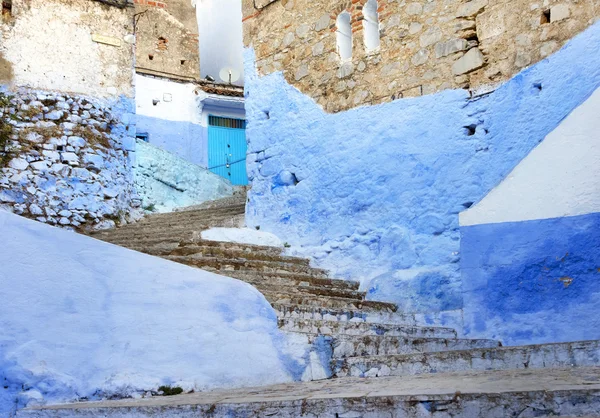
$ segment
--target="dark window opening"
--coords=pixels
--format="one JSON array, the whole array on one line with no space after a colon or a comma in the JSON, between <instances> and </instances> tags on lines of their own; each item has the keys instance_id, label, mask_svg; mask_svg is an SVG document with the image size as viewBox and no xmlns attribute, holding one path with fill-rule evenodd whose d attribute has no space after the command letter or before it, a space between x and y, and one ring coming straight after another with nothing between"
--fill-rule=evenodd
<instances>
[{"instance_id":1,"label":"dark window opening","mask_svg":"<svg viewBox=\"0 0 600 418\"><path fill-rule=\"evenodd\" d=\"M184 64L185 66L186 60L181 60L180 63L183 67Z\"/></svg>"},{"instance_id":2,"label":"dark window opening","mask_svg":"<svg viewBox=\"0 0 600 418\"><path fill-rule=\"evenodd\" d=\"M10 17L12 14L12 0L2 0L2 16L6 16Z\"/></svg>"},{"instance_id":3,"label":"dark window opening","mask_svg":"<svg viewBox=\"0 0 600 418\"><path fill-rule=\"evenodd\" d=\"M236 119L214 116L209 116L209 125L212 126L223 127L237 129L246 129L246 121L242 119Z\"/></svg>"},{"instance_id":4,"label":"dark window opening","mask_svg":"<svg viewBox=\"0 0 600 418\"><path fill-rule=\"evenodd\" d=\"M168 46L168 41L167 39L163 37L159 37L158 39L157 48L160 50L166 50Z\"/></svg>"},{"instance_id":5,"label":"dark window opening","mask_svg":"<svg viewBox=\"0 0 600 418\"><path fill-rule=\"evenodd\" d=\"M541 17L541 19L540 23L542 24L546 24L550 23L551 19L551 12L549 8L548 10L544 11Z\"/></svg>"},{"instance_id":6,"label":"dark window opening","mask_svg":"<svg viewBox=\"0 0 600 418\"><path fill-rule=\"evenodd\" d=\"M146 142L149 142L149 137L148 133L137 133L136 135L136 139Z\"/></svg>"},{"instance_id":7,"label":"dark window opening","mask_svg":"<svg viewBox=\"0 0 600 418\"><path fill-rule=\"evenodd\" d=\"M154 55L150 54L148 56L149 60L153 60L154 59Z\"/></svg>"}]
</instances>

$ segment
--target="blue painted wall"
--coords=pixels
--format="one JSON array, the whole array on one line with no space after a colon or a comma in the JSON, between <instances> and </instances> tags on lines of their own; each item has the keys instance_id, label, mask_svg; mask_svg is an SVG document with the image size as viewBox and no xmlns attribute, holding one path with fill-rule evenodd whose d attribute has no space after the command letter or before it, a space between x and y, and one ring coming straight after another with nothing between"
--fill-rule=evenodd
<instances>
[{"instance_id":1,"label":"blue painted wall","mask_svg":"<svg viewBox=\"0 0 600 418\"><path fill-rule=\"evenodd\" d=\"M360 279L370 299L394 301L405 311L422 313L425 320L433 320L440 311L452 311L457 314L441 322L461 317L464 304L460 271L460 233L457 214L481 199L509 173L533 148L600 85L600 25L596 24L570 42L559 52L518 75L489 95L472 100L465 91L447 91L434 95L359 108L336 114L327 114L309 98L287 83L279 72L262 78L256 75L252 51L247 51L246 82L249 150L248 167L252 188L247 209L247 224L275 233L292 245L297 253L311 256L317 265L330 269L340 278Z\"/></svg>"},{"instance_id":2,"label":"blue painted wall","mask_svg":"<svg viewBox=\"0 0 600 418\"><path fill-rule=\"evenodd\" d=\"M174 121L150 117L138 114L137 117L137 133L148 133L149 137L149 143L172 153L188 161L206 168L208 155L207 146L207 128L199 124L188 122Z\"/></svg>"},{"instance_id":3,"label":"blue painted wall","mask_svg":"<svg viewBox=\"0 0 600 418\"><path fill-rule=\"evenodd\" d=\"M586 215L540 220L469 226L461 228L461 266L463 278L465 309L465 334L470 337L499 338L506 344L536 343L593 339L600 339L600 241L600 213Z\"/></svg>"}]
</instances>

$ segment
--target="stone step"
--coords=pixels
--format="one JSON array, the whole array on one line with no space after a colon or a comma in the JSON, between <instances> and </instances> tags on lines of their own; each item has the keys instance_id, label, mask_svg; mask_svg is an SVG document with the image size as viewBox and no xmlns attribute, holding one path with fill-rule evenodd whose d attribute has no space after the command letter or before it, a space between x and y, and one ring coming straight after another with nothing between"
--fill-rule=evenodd
<instances>
[{"instance_id":1,"label":"stone step","mask_svg":"<svg viewBox=\"0 0 600 418\"><path fill-rule=\"evenodd\" d=\"M175 241L164 241L153 244L155 245L136 245L136 243L131 243L126 247L132 250L144 253L151 255L160 257L164 255L168 255L172 250L179 247L179 242Z\"/></svg>"},{"instance_id":2,"label":"stone step","mask_svg":"<svg viewBox=\"0 0 600 418\"><path fill-rule=\"evenodd\" d=\"M173 417L182 418L213 417L278 418L359 418L371 418L388 417L393 418L440 417L490 418L560 416L598 416L600 409L600 368L568 368L564 369L495 371L377 378L373 379L345 378L299 383L287 383L272 386L200 392L176 396L75 403L64 405L36 406L19 411L16 418L79 418L83 417L128 418Z\"/></svg>"},{"instance_id":3,"label":"stone step","mask_svg":"<svg viewBox=\"0 0 600 418\"><path fill-rule=\"evenodd\" d=\"M201 231L209 227L206 225L199 225L197 226L191 225L187 228L175 229L166 229L160 232L142 231L138 232L128 231L122 231L108 232L104 234L94 234L92 237L106 241L120 244L135 241L157 240L161 239L166 240L170 240L177 239L179 242L193 238L195 232Z\"/></svg>"},{"instance_id":4,"label":"stone step","mask_svg":"<svg viewBox=\"0 0 600 418\"><path fill-rule=\"evenodd\" d=\"M583 367L600 365L600 341L580 341L582 342L559 343L511 347L488 348L420 354L355 357L346 358L334 371L337 377L349 376L362 377L387 376L403 376L430 373L440 373L466 371L523 369L537 369L555 367Z\"/></svg>"},{"instance_id":5,"label":"stone step","mask_svg":"<svg viewBox=\"0 0 600 418\"><path fill-rule=\"evenodd\" d=\"M435 327L424 327L411 325L397 324L372 323L366 322L340 321L307 320L290 318L280 318L278 322L281 329L290 332L341 337L346 336L372 337L377 336L384 336L388 337L397 336L401 337L422 338L454 339L458 336L456 332L453 328Z\"/></svg>"},{"instance_id":6,"label":"stone step","mask_svg":"<svg viewBox=\"0 0 600 418\"><path fill-rule=\"evenodd\" d=\"M278 284L262 278L254 279L244 279L235 277L252 285L264 294L268 292L275 294L280 294L298 297L311 296L335 297L355 300L360 301L364 300L366 293L348 289L340 289L332 286L328 287L312 286L308 285L300 286L293 284Z\"/></svg>"},{"instance_id":7,"label":"stone step","mask_svg":"<svg viewBox=\"0 0 600 418\"><path fill-rule=\"evenodd\" d=\"M229 197L212 201L207 201L199 205L197 205L180 208L175 209L176 212L182 212L194 210L214 209L232 206L245 205L247 201L247 197L245 192Z\"/></svg>"},{"instance_id":8,"label":"stone step","mask_svg":"<svg viewBox=\"0 0 600 418\"><path fill-rule=\"evenodd\" d=\"M175 244L179 245L181 241L188 240L193 237L194 232L188 231L187 233L175 234L166 234L157 236L139 237L112 237L108 236L104 237L99 237L95 236L94 238L102 240L102 241L128 248L133 247L139 248L142 247L150 247L157 246L162 244L167 245Z\"/></svg>"},{"instance_id":9,"label":"stone step","mask_svg":"<svg viewBox=\"0 0 600 418\"><path fill-rule=\"evenodd\" d=\"M481 339L434 338L410 337L381 335L355 336L342 334L333 336L333 358L338 360L349 357L368 356L404 355L422 353L476 349L483 348L493 348L501 346L500 341Z\"/></svg>"},{"instance_id":10,"label":"stone step","mask_svg":"<svg viewBox=\"0 0 600 418\"><path fill-rule=\"evenodd\" d=\"M241 270L259 272L273 272L320 274L324 276L328 273L321 269L313 268L309 266L295 263L275 261L251 260L241 260L223 259L216 257L198 257L194 255L186 256L169 255L162 258L210 271L218 272L220 274L227 276L229 271L237 271Z\"/></svg>"},{"instance_id":11,"label":"stone step","mask_svg":"<svg viewBox=\"0 0 600 418\"><path fill-rule=\"evenodd\" d=\"M228 271L227 276L239 279L247 282L251 282L258 280L275 284L301 286L310 286L343 290L357 291L359 288L359 282L354 282L327 278L326 276L319 274L291 273L251 272L253 271Z\"/></svg>"},{"instance_id":12,"label":"stone step","mask_svg":"<svg viewBox=\"0 0 600 418\"><path fill-rule=\"evenodd\" d=\"M416 325L416 321L413 314L407 314L400 312L385 312L367 311L355 309L343 309L327 307L309 306L303 306L280 303L272 303L272 307L277 311L278 318L292 321L299 320L308 321L313 320L320 321L322 320L336 322L365 322L370 324L379 323L411 325Z\"/></svg>"},{"instance_id":13,"label":"stone step","mask_svg":"<svg viewBox=\"0 0 600 418\"><path fill-rule=\"evenodd\" d=\"M186 233L194 231L201 231L215 227L238 228L243 225L244 219L241 217L229 217L221 219L207 219L196 221L190 221L185 223L179 222L160 224L146 224L143 226L126 226L106 231L92 233L92 236L127 238L128 237L140 237L160 235Z\"/></svg>"},{"instance_id":14,"label":"stone step","mask_svg":"<svg viewBox=\"0 0 600 418\"><path fill-rule=\"evenodd\" d=\"M233 225L232 227L241 227L238 225L242 224L245 218L243 214L239 215L216 216L192 218L185 220L172 220L168 219L160 220L144 220L135 224L131 224L111 230L114 232L135 232L150 231L161 232L165 229L170 228L184 229L191 226L204 225L212 227L226 226Z\"/></svg>"},{"instance_id":15,"label":"stone step","mask_svg":"<svg viewBox=\"0 0 600 418\"><path fill-rule=\"evenodd\" d=\"M145 222L159 221L166 220L173 221L175 220L184 221L195 218L199 218L216 215L221 217L226 216L242 215L245 214L245 204L233 205L224 207L216 208L193 210L180 211L156 214L149 215L145 218Z\"/></svg>"},{"instance_id":16,"label":"stone step","mask_svg":"<svg viewBox=\"0 0 600 418\"><path fill-rule=\"evenodd\" d=\"M210 247L225 249L230 249L240 251L260 252L262 253L274 255L281 255L283 251L283 248L267 246L262 246L250 244L228 242L220 241L216 241L200 239L194 239L196 240L184 242L180 245L184 247L187 246Z\"/></svg>"},{"instance_id":17,"label":"stone step","mask_svg":"<svg viewBox=\"0 0 600 418\"><path fill-rule=\"evenodd\" d=\"M211 246L182 246L173 250L170 255L175 256L191 256L220 258L228 260L256 260L277 262L292 263L309 266L310 260L304 258L292 257L279 254L273 254L268 252L264 252L248 250L240 250L232 248Z\"/></svg>"},{"instance_id":18,"label":"stone step","mask_svg":"<svg viewBox=\"0 0 600 418\"><path fill-rule=\"evenodd\" d=\"M297 295L283 294L266 291L261 291L266 299L272 304L303 305L324 308L329 308L349 310L359 310L379 312L394 312L398 309L396 305L389 303L360 300L337 297L331 297L312 295Z\"/></svg>"}]
</instances>

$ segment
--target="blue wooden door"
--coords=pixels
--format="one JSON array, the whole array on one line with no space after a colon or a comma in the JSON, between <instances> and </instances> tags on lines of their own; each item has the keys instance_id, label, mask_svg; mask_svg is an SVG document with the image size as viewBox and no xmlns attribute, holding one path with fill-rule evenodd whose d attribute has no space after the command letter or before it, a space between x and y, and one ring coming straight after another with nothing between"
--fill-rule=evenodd
<instances>
[{"instance_id":1,"label":"blue wooden door","mask_svg":"<svg viewBox=\"0 0 600 418\"><path fill-rule=\"evenodd\" d=\"M245 131L245 121L237 119L233 119L209 116L208 141L208 156L209 170L214 173L229 180L235 185L248 185L248 180L246 169L246 161L247 145Z\"/></svg>"}]
</instances>

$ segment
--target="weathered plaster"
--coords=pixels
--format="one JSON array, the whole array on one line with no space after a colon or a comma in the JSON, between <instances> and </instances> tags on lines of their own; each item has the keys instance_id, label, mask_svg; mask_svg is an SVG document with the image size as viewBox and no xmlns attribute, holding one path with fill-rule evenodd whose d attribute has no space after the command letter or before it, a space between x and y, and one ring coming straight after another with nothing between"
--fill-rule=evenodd
<instances>
[{"instance_id":1,"label":"weathered plaster","mask_svg":"<svg viewBox=\"0 0 600 418\"><path fill-rule=\"evenodd\" d=\"M480 202L460 214L460 226L555 218L600 212L600 115L597 111L600 107L600 90L596 90L586 102L576 109L553 131L494 189Z\"/></svg>"},{"instance_id":2,"label":"weathered plaster","mask_svg":"<svg viewBox=\"0 0 600 418\"><path fill-rule=\"evenodd\" d=\"M252 184L247 209L247 224L274 233L292 245L295 253L312 256L316 265L330 269L339 277L360 280L370 298L397 302L402 310L427 314L444 310L461 311L463 303L459 263L461 257L458 214L482 198L505 178L535 147L600 86L600 55L591 52L600 44L600 25L596 24L572 40L560 51L519 74L490 94L471 101L467 92L457 90L375 106L367 106L335 114L327 114L310 98L288 84L280 73L259 78L250 55L246 72L249 153L248 169Z\"/></svg>"},{"instance_id":3,"label":"weathered plaster","mask_svg":"<svg viewBox=\"0 0 600 418\"><path fill-rule=\"evenodd\" d=\"M586 215L524 221L476 225L461 228L461 264L464 304L464 334L470 338L482 337L498 339L510 345L567 341L592 340L600 338L600 232L600 213Z\"/></svg>"},{"instance_id":4,"label":"weathered plaster","mask_svg":"<svg viewBox=\"0 0 600 418\"><path fill-rule=\"evenodd\" d=\"M4 84L9 82L13 79L14 75L13 73L12 64L4 58L1 52L0 53L0 83Z\"/></svg>"},{"instance_id":5,"label":"weathered plaster","mask_svg":"<svg viewBox=\"0 0 600 418\"><path fill-rule=\"evenodd\" d=\"M0 53L13 67L12 85L48 90L56 90L84 94L97 97L115 97L122 96L133 97L132 79L133 75L133 44L127 42L127 35L133 34L133 8L120 8L88 0L13 0L13 16L11 20L0 25ZM94 34L109 37L120 43L118 47L92 41Z\"/></svg>"},{"instance_id":6,"label":"weathered plaster","mask_svg":"<svg viewBox=\"0 0 600 418\"><path fill-rule=\"evenodd\" d=\"M461 214L461 270L464 294L465 333L469 336L483 336L501 339L507 344L534 343L595 339L600 337L600 323L597 313L600 308L600 184L600 118L597 111L600 105L600 90L596 90L583 104L576 109L553 131L495 188L479 203Z\"/></svg>"}]
</instances>

